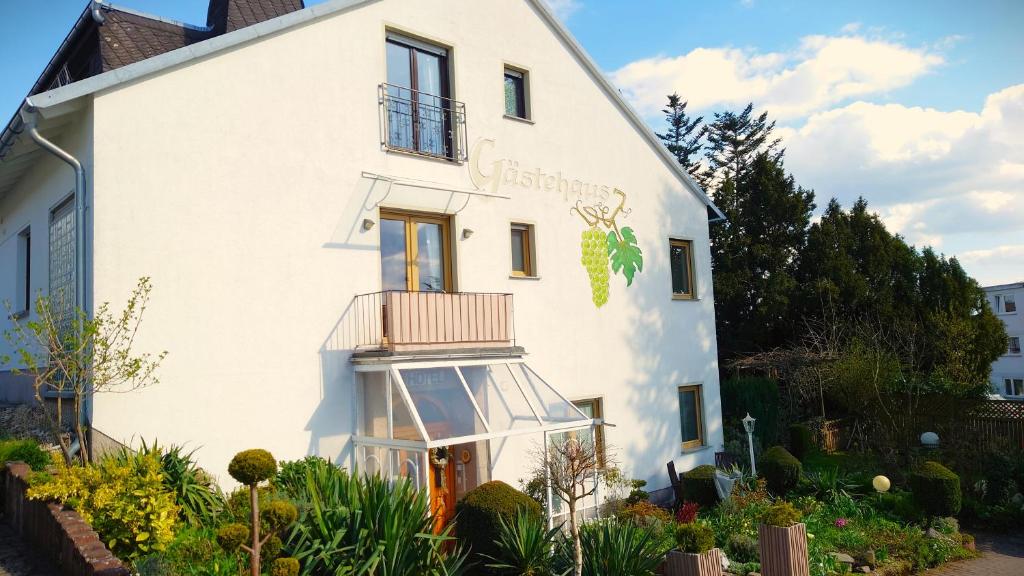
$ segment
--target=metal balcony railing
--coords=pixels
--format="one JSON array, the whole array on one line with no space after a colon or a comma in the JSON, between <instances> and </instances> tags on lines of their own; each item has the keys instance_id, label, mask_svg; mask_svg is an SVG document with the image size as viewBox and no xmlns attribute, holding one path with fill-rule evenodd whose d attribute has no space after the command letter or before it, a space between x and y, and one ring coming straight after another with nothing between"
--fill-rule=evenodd
<instances>
[{"instance_id":1,"label":"metal balcony railing","mask_svg":"<svg viewBox=\"0 0 1024 576\"><path fill-rule=\"evenodd\" d=\"M460 162L467 160L466 116L464 103L404 87L383 83L378 88L380 117L381 145L385 149L401 151Z\"/></svg>"},{"instance_id":2,"label":"metal balcony railing","mask_svg":"<svg viewBox=\"0 0 1024 576\"><path fill-rule=\"evenodd\" d=\"M459 348L493 348L515 346L513 294L493 293L464 293L383 291L355 296L353 316L357 348L385 349L394 352L423 351Z\"/></svg>"}]
</instances>

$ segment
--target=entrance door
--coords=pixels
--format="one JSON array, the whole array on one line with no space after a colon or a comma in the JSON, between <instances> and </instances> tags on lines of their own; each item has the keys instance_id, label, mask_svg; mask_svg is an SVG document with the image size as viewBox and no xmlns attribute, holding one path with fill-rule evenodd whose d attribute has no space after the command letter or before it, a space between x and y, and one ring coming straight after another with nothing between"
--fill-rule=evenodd
<instances>
[{"instance_id":1,"label":"entrance door","mask_svg":"<svg viewBox=\"0 0 1024 576\"><path fill-rule=\"evenodd\" d=\"M383 290L420 291L438 292L451 290L450 220L447 216L399 212L381 211L381 265Z\"/></svg>"},{"instance_id":2,"label":"entrance door","mask_svg":"<svg viewBox=\"0 0 1024 576\"><path fill-rule=\"evenodd\" d=\"M434 524L434 533L440 533L447 524L453 519L455 514L456 492L455 455L452 446L444 449L435 449L430 452L430 503ZM443 467L438 456L444 454Z\"/></svg>"}]
</instances>

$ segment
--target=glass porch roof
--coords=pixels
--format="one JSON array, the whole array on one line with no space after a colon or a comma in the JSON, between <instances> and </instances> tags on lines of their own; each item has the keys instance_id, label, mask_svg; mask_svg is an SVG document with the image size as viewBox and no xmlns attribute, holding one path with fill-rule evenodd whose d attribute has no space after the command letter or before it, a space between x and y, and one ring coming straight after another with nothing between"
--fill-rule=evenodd
<instances>
[{"instance_id":1,"label":"glass porch roof","mask_svg":"<svg viewBox=\"0 0 1024 576\"><path fill-rule=\"evenodd\" d=\"M522 361L495 360L490 362L412 363L391 365L379 370L362 372L359 429L357 435L367 441L429 448L521 434L588 427L596 423Z\"/></svg>"}]
</instances>

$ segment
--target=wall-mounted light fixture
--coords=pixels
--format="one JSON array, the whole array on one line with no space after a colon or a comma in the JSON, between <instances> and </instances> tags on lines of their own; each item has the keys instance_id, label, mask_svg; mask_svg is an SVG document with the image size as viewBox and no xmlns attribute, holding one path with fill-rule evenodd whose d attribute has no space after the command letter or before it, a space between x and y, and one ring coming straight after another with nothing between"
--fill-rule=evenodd
<instances>
[{"instance_id":1,"label":"wall-mounted light fixture","mask_svg":"<svg viewBox=\"0 0 1024 576\"><path fill-rule=\"evenodd\" d=\"M463 239L467 239L471 237L474 233L474 230L468 228L464 228L462 232L462 235Z\"/></svg>"},{"instance_id":2,"label":"wall-mounted light fixture","mask_svg":"<svg viewBox=\"0 0 1024 576\"><path fill-rule=\"evenodd\" d=\"M368 231L374 227L375 223L376 222L371 219L367 218L362 220L362 227L364 231Z\"/></svg>"}]
</instances>

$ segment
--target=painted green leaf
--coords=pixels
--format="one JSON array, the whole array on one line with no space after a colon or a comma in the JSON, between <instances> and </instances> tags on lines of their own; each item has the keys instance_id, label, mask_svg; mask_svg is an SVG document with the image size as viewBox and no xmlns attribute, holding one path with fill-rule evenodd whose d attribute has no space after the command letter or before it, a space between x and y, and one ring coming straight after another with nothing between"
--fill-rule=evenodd
<instances>
[{"instance_id":1,"label":"painted green leaf","mask_svg":"<svg viewBox=\"0 0 1024 576\"><path fill-rule=\"evenodd\" d=\"M621 272L626 278L627 286L631 286L635 273L642 272L643 264L642 252L637 243L637 239L632 229L624 226L620 231L622 238L621 242L614 231L608 233L608 249L613 272L617 273Z\"/></svg>"}]
</instances>

